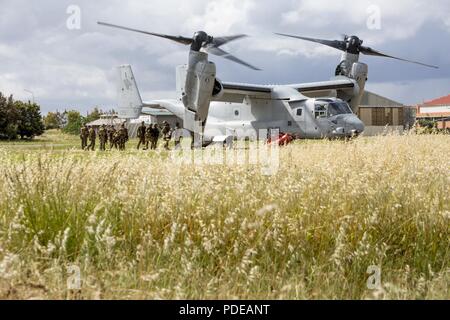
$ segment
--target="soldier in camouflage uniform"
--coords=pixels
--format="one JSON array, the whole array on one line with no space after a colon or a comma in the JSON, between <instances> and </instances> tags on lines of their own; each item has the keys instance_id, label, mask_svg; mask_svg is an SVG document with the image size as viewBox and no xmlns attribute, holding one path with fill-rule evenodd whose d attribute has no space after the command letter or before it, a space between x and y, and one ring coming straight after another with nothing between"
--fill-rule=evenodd
<instances>
[{"instance_id":1,"label":"soldier in camouflage uniform","mask_svg":"<svg viewBox=\"0 0 450 320\"><path fill-rule=\"evenodd\" d=\"M152 132L151 145L151 149L156 151L157 147L160 134L160 131L157 124L155 123L153 126Z\"/></svg>"},{"instance_id":2,"label":"soldier in camouflage uniform","mask_svg":"<svg viewBox=\"0 0 450 320\"><path fill-rule=\"evenodd\" d=\"M173 133L175 146L174 148L176 149L180 149L181 147L181 141L183 132L179 123L180 122L176 122L175 129Z\"/></svg>"},{"instance_id":3,"label":"soldier in camouflage uniform","mask_svg":"<svg viewBox=\"0 0 450 320\"><path fill-rule=\"evenodd\" d=\"M114 144L115 148L120 150L120 134L119 130L116 130L114 133Z\"/></svg>"},{"instance_id":4,"label":"soldier in camouflage uniform","mask_svg":"<svg viewBox=\"0 0 450 320\"><path fill-rule=\"evenodd\" d=\"M89 126L89 142L90 142L88 146L87 145L87 150L91 150L94 151L95 149L96 137L96 133L95 129L91 126L90 128Z\"/></svg>"},{"instance_id":5,"label":"soldier in camouflage uniform","mask_svg":"<svg viewBox=\"0 0 450 320\"><path fill-rule=\"evenodd\" d=\"M171 138L171 129L169 123L166 121L164 121L163 124L163 128L161 132L162 135L164 140L164 145L163 145L165 150L171 150L169 149L169 145Z\"/></svg>"},{"instance_id":6,"label":"soldier in camouflage uniform","mask_svg":"<svg viewBox=\"0 0 450 320\"><path fill-rule=\"evenodd\" d=\"M125 145L129 138L128 131L128 130L125 126L125 124L122 124L120 129L119 130L119 149L121 150L125 150Z\"/></svg>"},{"instance_id":7,"label":"soldier in camouflage uniform","mask_svg":"<svg viewBox=\"0 0 450 320\"><path fill-rule=\"evenodd\" d=\"M141 144L145 146L146 140L145 142L146 132L146 128L145 123L146 122L142 121L141 126L138 127L137 132L137 136L139 140L137 147L138 151L141 145Z\"/></svg>"},{"instance_id":8,"label":"soldier in camouflage uniform","mask_svg":"<svg viewBox=\"0 0 450 320\"><path fill-rule=\"evenodd\" d=\"M108 128L108 139L110 143L110 149L111 151L114 146L117 150L117 141L115 139L115 135L116 131L114 127L111 124Z\"/></svg>"},{"instance_id":9,"label":"soldier in camouflage uniform","mask_svg":"<svg viewBox=\"0 0 450 320\"><path fill-rule=\"evenodd\" d=\"M150 144L152 140L153 129L153 125L151 124L146 128L145 135L145 146L144 150L148 150Z\"/></svg>"},{"instance_id":10,"label":"soldier in camouflage uniform","mask_svg":"<svg viewBox=\"0 0 450 320\"><path fill-rule=\"evenodd\" d=\"M83 151L84 150L85 150L87 146L88 136L89 136L88 127L87 129L86 125L83 125L80 130L81 147Z\"/></svg>"},{"instance_id":11,"label":"soldier in camouflage uniform","mask_svg":"<svg viewBox=\"0 0 450 320\"><path fill-rule=\"evenodd\" d=\"M106 151L106 145L108 137L108 132L107 134L106 126L103 124L100 128L98 133L100 144L100 151Z\"/></svg>"},{"instance_id":12,"label":"soldier in camouflage uniform","mask_svg":"<svg viewBox=\"0 0 450 320\"><path fill-rule=\"evenodd\" d=\"M124 137L123 150L125 150L125 146L126 142L130 141L129 140L129 132L125 125L124 126Z\"/></svg>"}]
</instances>

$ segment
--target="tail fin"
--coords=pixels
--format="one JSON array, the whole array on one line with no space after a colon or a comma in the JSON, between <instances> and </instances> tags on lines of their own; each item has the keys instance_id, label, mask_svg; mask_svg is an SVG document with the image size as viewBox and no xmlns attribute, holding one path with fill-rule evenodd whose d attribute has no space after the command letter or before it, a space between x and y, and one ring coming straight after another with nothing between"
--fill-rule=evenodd
<instances>
[{"instance_id":1,"label":"tail fin","mask_svg":"<svg viewBox=\"0 0 450 320\"><path fill-rule=\"evenodd\" d=\"M118 89L118 114L120 118L127 119L135 119L139 117L142 111L143 103L130 65L124 65L118 67L118 71L119 75L118 84L117 91Z\"/></svg>"}]
</instances>

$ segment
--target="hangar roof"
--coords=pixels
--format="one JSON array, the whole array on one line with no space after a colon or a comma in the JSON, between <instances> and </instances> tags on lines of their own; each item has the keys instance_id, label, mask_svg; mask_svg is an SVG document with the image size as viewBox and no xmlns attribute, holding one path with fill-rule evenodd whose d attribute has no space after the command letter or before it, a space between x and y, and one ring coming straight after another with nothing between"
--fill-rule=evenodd
<instances>
[{"instance_id":1,"label":"hangar roof","mask_svg":"<svg viewBox=\"0 0 450 320\"><path fill-rule=\"evenodd\" d=\"M450 95L442 97L424 103L418 107L418 111L417 116L419 118L443 118L450 117Z\"/></svg>"},{"instance_id":2,"label":"hangar roof","mask_svg":"<svg viewBox=\"0 0 450 320\"><path fill-rule=\"evenodd\" d=\"M92 126L111 125L118 125L122 124L125 120L117 118L102 118L88 123L85 125Z\"/></svg>"},{"instance_id":3,"label":"hangar roof","mask_svg":"<svg viewBox=\"0 0 450 320\"><path fill-rule=\"evenodd\" d=\"M395 101L377 94L367 91L365 91L360 104L361 107L402 107L403 105L402 103Z\"/></svg>"}]
</instances>

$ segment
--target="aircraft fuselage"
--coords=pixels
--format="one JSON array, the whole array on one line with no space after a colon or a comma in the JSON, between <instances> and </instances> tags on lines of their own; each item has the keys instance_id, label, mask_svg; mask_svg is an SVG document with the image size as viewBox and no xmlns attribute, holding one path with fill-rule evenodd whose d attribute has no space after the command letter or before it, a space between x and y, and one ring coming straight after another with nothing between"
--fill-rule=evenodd
<instances>
[{"instance_id":1,"label":"aircraft fuselage","mask_svg":"<svg viewBox=\"0 0 450 320\"><path fill-rule=\"evenodd\" d=\"M353 136L364 132L364 126L360 119L352 112L347 103L335 98L311 99L304 96L294 89L279 87L283 92L288 90L289 98L282 98L286 95L275 95L278 91L274 90L275 94L271 99L266 99L246 97L242 103L222 102L211 102L208 119L206 123L204 133L205 137L228 136L256 138L260 130L277 129L281 132L290 134L298 138L314 139ZM332 106L337 106L338 110Z\"/></svg>"}]
</instances>

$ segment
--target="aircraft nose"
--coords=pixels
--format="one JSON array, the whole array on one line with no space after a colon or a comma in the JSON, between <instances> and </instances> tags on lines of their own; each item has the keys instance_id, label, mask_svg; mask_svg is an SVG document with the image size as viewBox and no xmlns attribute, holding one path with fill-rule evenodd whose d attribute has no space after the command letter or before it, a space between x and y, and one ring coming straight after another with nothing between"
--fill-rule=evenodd
<instances>
[{"instance_id":1,"label":"aircraft nose","mask_svg":"<svg viewBox=\"0 0 450 320\"><path fill-rule=\"evenodd\" d=\"M363 132L365 128L364 124L360 119L355 116L351 116L346 119L346 127L347 127L349 132L352 132L356 134L359 134Z\"/></svg>"}]
</instances>

